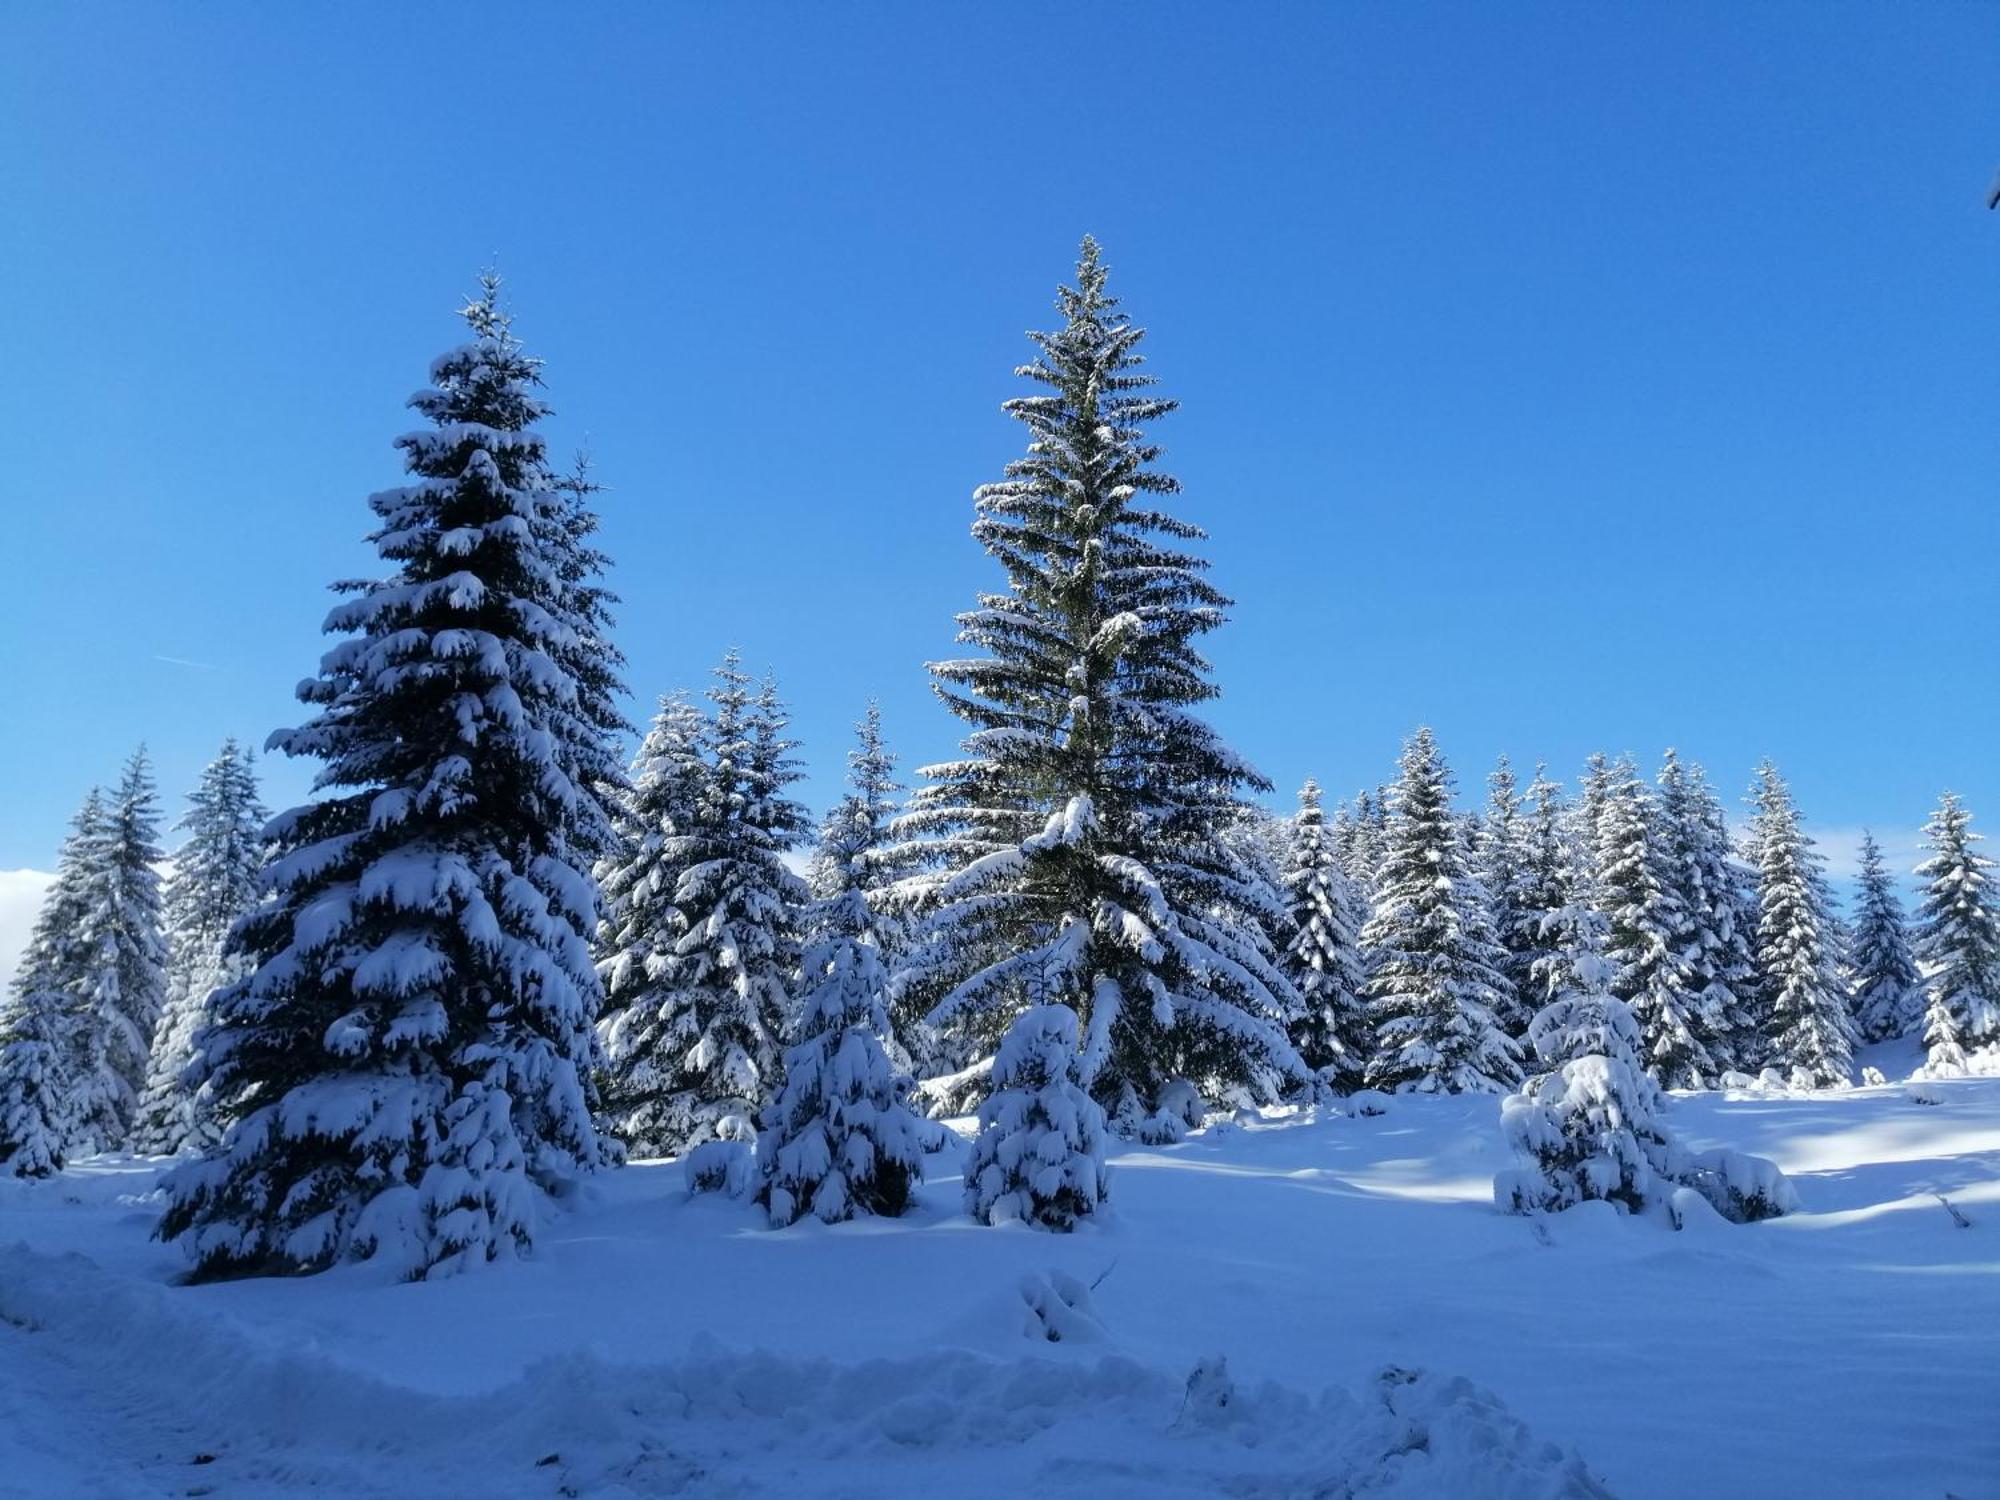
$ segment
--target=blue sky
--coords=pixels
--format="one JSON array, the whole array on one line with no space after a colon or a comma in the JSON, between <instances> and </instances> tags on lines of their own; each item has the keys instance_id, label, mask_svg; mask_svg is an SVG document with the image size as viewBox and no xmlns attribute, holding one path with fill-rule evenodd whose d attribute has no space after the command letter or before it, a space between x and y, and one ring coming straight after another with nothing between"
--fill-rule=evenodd
<instances>
[{"instance_id":1,"label":"blue sky","mask_svg":"<svg viewBox=\"0 0 2000 1500\"><path fill-rule=\"evenodd\" d=\"M909 762L942 757L956 740L920 664L953 651L951 615L998 576L967 536L971 496L1021 445L998 408L1085 230L1097 235L1179 413L1158 430L1238 610L1213 645L1226 732L1288 792L1308 772L1341 791L1386 777L1400 737L1428 720L1469 784L1503 751L1570 771L1592 747L1695 755L1733 797L1770 753L1822 829L1912 829L1946 784L2000 821L1992 559L2000 520L1993 367L2000 219L1981 204L2000 151L1992 106L2000 11L1988 6L1140 6L11 6L0 19L0 344L9 363L0 584L0 867L47 866L73 804L144 737L176 801L225 733L256 741L300 716L289 691L317 660L328 580L370 572L365 496L398 481L392 437L480 266L505 272L523 337L546 358L556 445L595 454L635 691L695 684L729 644L784 681L824 804L870 694ZM308 769L271 763L272 801L298 797Z\"/></svg>"}]
</instances>

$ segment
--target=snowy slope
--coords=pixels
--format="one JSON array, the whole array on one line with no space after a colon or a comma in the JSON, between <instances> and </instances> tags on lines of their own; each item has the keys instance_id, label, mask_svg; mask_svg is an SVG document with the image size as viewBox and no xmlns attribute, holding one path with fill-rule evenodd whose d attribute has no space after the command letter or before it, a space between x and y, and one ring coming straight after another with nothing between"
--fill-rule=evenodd
<instances>
[{"instance_id":1,"label":"snowy slope","mask_svg":"<svg viewBox=\"0 0 2000 1500\"><path fill-rule=\"evenodd\" d=\"M902 1222L766 1231L754 1210L684 1194L678 1164L644 1164L610 1176L524 1267L410 1287L361 1268L304 1281L172 1287L178 1257L149 1240L151 1164L100 1160L47 1184L0 1186L0 1495L847 1494L1594 1496L1711 1495L2000 1496L2000 1079L1934 1085L1938 1106L1915 1104L1903 1087L1798 1096L1675 1096L1668 1117L1693 1146L1727 1143L1773 1156L1793 1175L1806 1211L1762 1226L1625 1222L1591 1206L1537 1226L1490 1209L1489 1178L1505 1161L1493 1098L1397 1099L1386 1116L1215 1127L1174 1148L1129 1150L1113 1161L1113 1219L1068 1237L975 1227L958 1215L953 1164L939 1159L920 1213ZM1212 1378L1186 1384L1198 1360L1226 1356L1233 1398ZM1066 1336L1049 1343L1023 1287ZM1099 1284L1067 1309L1064 1277ZM1932 1194L1941 1190L1973 1223L1960 1230Z\"/></svg>"}]
</instances>

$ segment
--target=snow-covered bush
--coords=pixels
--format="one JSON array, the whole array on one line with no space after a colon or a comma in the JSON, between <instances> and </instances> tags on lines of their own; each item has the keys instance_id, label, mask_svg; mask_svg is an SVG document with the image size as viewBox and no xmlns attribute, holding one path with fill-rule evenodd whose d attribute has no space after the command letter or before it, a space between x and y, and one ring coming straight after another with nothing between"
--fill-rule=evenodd
<instances>
[{"instance_id":1,"label":"snow-covered bush","mask_svg":"<svg viewBox=\"0 0 2000 1500\"><path fill-rule=\"evenodd\" d=\"M1103 1342L1108 1335L1094 1308L1089 1287L1076 1278L1060 1271L1024 1276L1019 1288L1024 1308L1021 1333L1030 1340L1049 1343Z\"/></svg>"},{"instance_id":2,"label":"snow-covered bush","mask_svg":"<svg viewBox=\"0 0 2000 1500\"><path fill-rule=\"evenodd\" d=\"M1186 1080L1173 1080L1162 1086L1156 1107L1148 1111L1132 1089L1122 1090L1116 1107L1110 1113L1109 1122L1112 1133L1152 1145L1174 1144L1184 1139L1189 1130L1200 1128L1206 1118L1207 1110L1198 1090Z\"/></svg>"},{"instance_id":3,"label":"snow-covered bush","mask_svg":"<svg viewBox=\"0 0 2000 1500\"><path fill-rule=\"evenodd\" d=\"M756 1176L756 1167L750 1143L739 1139L713 1139L695 1147L687 1153L683 1165L690 1194L717 1193L734 1197L747 1193Z\"/></svg>"},{"instance_id":4,"label":"snow-covered bush","mask_svg":"<svg viewBox=\"0 0 2000 1500\"><path fill-rule=\"evenodd\" d=\"M1589 1200L1606 1200L1631 1213L1669 1197L1678 1184L1694 1188L1726 1218L1743 1223L1785 1212L1797 1205L1783 1174L1769 1161L1725 1150L1692 1155L1672 1140L1659 1118L1660 1088L1637 1062L1643 1033L1629 1006L1608 993L1610 966L1603 952L1604 918L1582 906L1569 908L1558 921L1566 929L1554 982L1560 995L1530 1023L1529 1040L1547 1068L1502 1103L1503 1132L1527 1165L1495 1175L1494 1198L1500 1210L1515 1213L1559 1211Z\"/></svg>"},{"instance_id":5,"label":"snow-covered bush","mask_svg":"<svg viewBox=\"0 0 2000 1500\"><path fill-rule=\"evenodd\" d=\"M1006 1033L993 1069L994 1092L979 1107L980 1133L973 1146L965 1173L967 1213L984 1223L1023 1222L1064 1232L1102 1207L1106 1194L1104 1114L1077 1080L1078 1024L1075 1012L1063 1005L1042 1005L1027 1010Z\"/></svg>"},{"instance_id":6,"label":"snow-covered bush","mask_svg":"<svg viewBox=\"0 0 2000 1500\"><path fill-rule=\"evenodd\" d=\"M1590 1199L1603 1199L1637 1211L1651 1198L1670 1146L1657 1117L1659 1087L1638 1063L1643 1034L1631 1008L1609 991L1614 969L1605 951L1608 923L1598 909L1578 904L1563 909L1544 924L1557 939L1540 977L1557 997L1535 1015L1528 1028L1528 1043L1546 1069L1501 1104L1502 1128L1511 1146L1530 1164L1495 1176L1494 1201L1504 1211L1520 1213L1561 1210Z\"/></svg>"},{"instance_id":7,"label":"snow-covered bush","mask_svg":"<svg viewBox=\"0 0 2000 1500\"><path fill-rule=\"evenodd\" d=\"M1643 1208L1654 1192L1659 1157L1665 1144L1648 1110L1635 1105L1645 1085L1625 1061L1594 1055L1575 1059L1554 1072L1539 1075L1501 1105L1502 1126L1512 1147L1537 1165L1496 1175L1495 1202L1506 1212L1558 1211L1589 1199L1606 1199L1635 1211Z\"/></svg>"},{"instance_id":8,"label":"snow-covered bush","mask_svg":"<svg viewBox=\"0 0 2000 1500\"><path fill-rule=\"evenodd\" d=\"M1724 1218L1736 1223L1750 1223L1792 1212L1799 1207L1796 1192L1778 1166L1768 1159L1733 1150L1719 1149L1698 1153L1676 1152L1673 1164L1675 1178L1701 1193Z\"/></svg>"}]
</instances>

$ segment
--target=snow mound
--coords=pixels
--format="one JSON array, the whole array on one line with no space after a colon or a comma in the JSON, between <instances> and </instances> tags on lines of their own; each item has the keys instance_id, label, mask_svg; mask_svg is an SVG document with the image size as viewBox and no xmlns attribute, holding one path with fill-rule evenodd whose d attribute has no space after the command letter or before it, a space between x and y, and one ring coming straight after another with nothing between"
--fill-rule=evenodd
<instances>
[{"instance_id":1,"label":"snow mound","mask_svg":"<svg viewBox=\"0 0 2000 1500\"><path fill-rule=\"evenodd\" d=\"M312 1349L275 1354L226 1317L192 1315L167 1288L116 1278L82 1256L49 1256L18 1246L0 1250L0 1358L24 1367L23 1398L51 1410L10 1409L0 1429L0 1471L32 1493L105 1495L336 1493L354 1500L419 1493L725 1497L962 1492L973 1474L978 1492L1106 1497L1355 1495L1470 1500L1592 1500L1609 1494L1573 1453L1536 1439L1495 1397L1462 1379L1389 1368L1361 1391L1309 1396L1279 1385L1239 1390L1218 1357L1179 1378L1120 1357L999 1359L959 1350L853 1363L734 1351L699 1340L681 1360L635 1367L576 1353L541 1365L491 1395L451 1396L414 1392L351 1369ZM67 1440L83 1416L92 1441Z\"/></svg>"}]
</instances>

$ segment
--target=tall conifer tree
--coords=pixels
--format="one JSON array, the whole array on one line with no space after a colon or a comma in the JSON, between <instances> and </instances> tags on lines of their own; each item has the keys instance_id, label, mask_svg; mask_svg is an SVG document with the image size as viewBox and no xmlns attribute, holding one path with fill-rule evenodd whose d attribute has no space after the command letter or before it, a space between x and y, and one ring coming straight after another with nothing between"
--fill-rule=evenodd
<instances>
[{"instance_id":1,"label":"tall conifer tree","mask_svg":"<svg viewBox=\"0 0 2000 1500\"><path fill-rule=\"evenodd\" d=\"M1041 389L1006 406L1029 429L1029 452L978 494L974 535L1006 571L1008 586L960 617L960 639L981 654L932 665L939 696L970 727L962 759L932 768L902 827L937 839L944 875L934 888L922 971L935 977L933 1023L963 1030L988 1049L1029 1005L1068 1005L1083 1019L1081 1077L1129 1129L1176 1078L1266 1092L1305 1073L1282 1028L1294 1003L1259 922L1264 894L1225 835L1247 790L1268 787L1193 710L1218 693L1195 641L1221 623L1229 601L1207 580L1198 528L1161 508L1179 485L1155 466L1159 450L1144 430L1175 407L1149 390L1135 327L1110 295L1096 243L1085 240L1074 286L1060 291L1061 328L1033 336L1038 358L1019 372Z\"/></svg>"},{"instance_id":2,"label":"tall conifer tree","mask_svg":"<svg viewBox=\"0 0 2000 1500\"><path fill-rule=\"evenodd\" d=\"M1547 776L1545 767L1538 764L1521 816L1522 835L1521 850L1522 882L1518 896L1529 923L1528 979L1519 1005L1531 1016L1557 996L1552 977L1566 960L1573 927L1564 917L1584 898L1582 873L1579 869L1571 817L1558 784Z\"/></svg>"},{"instance_id":3,"label":"tall conifer tree","mask_svg":"<svg viewBox=\"0 0 2000 1500\"><path fill-rule=\"evenodd\" d=\"M1850 1076L1852 1040L1845 987L1841 980L1842 941L1822 872L1822 860L1805 833L1789 788L1768 760L1760 767L1754 788L1753 844L1758 856L1759 929L1757 934L1758 990L1765 1017L1768 1064L1790 1074L1803 1074L1819 1085L1847 1082Z\"/></svg>"},{"instance_id":4,"label":"tall conifer tree","mask_svg":"<svg viewBox=\"0 0 2000 1500\"><path fill-rule=\"evenodd\" d=\"M104 837L105 817L101 792L93 787L74 816L60 853L54 878L45 893L0 1018L0 1168L16 1176L43 1177L61 1169L70 1149L74 1100L70 1075L71 1035L78 1022L79 997L92 954L82 937L92 878Z\"/></svg>"},{"instance_id":5,"label":"tall conifer tree","mask_svg":"<svg viewBox=\"0 0 2000 1500\"><path fill-rule=\"evenodd\" d=\"M1756 1066L1762 1048L1752 1035L1757 1025L1755 1009L1754 906L1746 891L1748 875L1732 858L1724 810L1698 764L1685 763L1669 748L1658 782L1658 810L1668 863L1667 880L1679 912L1673 940L1683 968L1691 1022L1716 1071Z\"/></svg>"},{"instance_id":6,"label":"tall conifer tree","mask_svg":"<svg viewBox=\"0 0 2000 1500\"><path fill-rule=\"evenodd\" d=\"M1659 807L1628 760L1617 767L1597 824L1599 836L1593 897L1609 921L1607 953L1616 970L1611 992L1630 1007L1640 1028L1642 1064L1666 1087L1701 1088L1717 1071L1700 1038L1701 1024L1689 987L1690 976L1679 940L1688 920L1675 889L1668 828Z\"/></svg>"},{"instance_id":7,"label":"tall conifer tree","mask_svg":"<svg viewBox=\"0 0 2000 1500\"><path fill-rule=\"evenodd\" d=\"M319 799L276 818L265 898L238 930L255 972L217 996L203 1055L228 1133L214 1157L176 1169L159 1233L185 1243L201 1275L318 1270L343 1259L380 1255L413 1276L466 1268L531 1246L542 1200L608 1160L592 1120L593 1018L602 999L588 944L599 914L588 862L611 838L600 788L618 775L581 663L603 624L573 496L550 471L541 434L540 368L513 336L490 278L464 313L472 337L432 363L430 384L410 401L430 425L398 439L412 483L372 497L386 578L336 586L353 597L327 617L339 640L299 695L318 712L305 726L273 735L272 747L320 760Z\"/></svg>"},{"instance_id":8,"label":"tall conifer tree","mask_svg":"<svg viewBox=\"0 0 2000 1500\"><path fill-rule=\"evenodd\" d=\"M1912 951L1903 908L1873 833L1863 833L1856 911L1849 944L1850 975L1853 988L1852 1006L1858 1040L1870 1043L1888 1040L1921 1030L1925 1008L1924 983Z\"/></svg>"},{"instance_id":9,"label":"tall conifer tree","mask_svg":"<svg viewBox=\"0 0 2000 1500\"><path fill-rule=\"evenodd\" d=\"M1493 935L1489 897L1474 872L1461 825L1450 804L1450 776L1429 728L1421 728L1403 749L1400 777L1392 791L1387 845L1378 879L1376 908L1361 937L1372 963L1368 993L1377 1023L1377 1043L1369 1080L1377 1087L1425 1092L1502 1091L1519 1081L1519 1048L1499 1027L1497 1016L1513 1003L1501 970L1506 956Z\"/></svg>"},{"instance_id":10,"label":"tall conifer tree","mask_svg":"<svg viewBox=\"0 0 2000 1500\"><path fill-rule=\"evenodd\" d=\"M1924 829L1928 854L1916 871L1926 885L1919 915L1916 951L1929 970L1924 1036L1931 1066L1943 1070L1964 1065L1969 1054L2000 1044L2000 910L1996 907L1988 873L1994 862L1974 852L1973 845L1984 837L1970 830L1971 815L1956 795L1946 792Z\"/></svg>"},{"instance_id":11,"label":"tall conifer tree","mask_svg":"<svg viewBox=\"0 0 2000 1500\"><path fill-rule=\"evenodd\" d=\"M783 1079L783 1042L793 1019L793 982L799 959L799 920L808 892L783 858L806 834L805 813L785 792L796 779L782 709L770 684L758 690L732 651L717 669L709 696L716 709L704 732L706 773L680 832L662 835L652 855L658 869L674 871L671 945L663 947L655 920L645 929L646 952L627 985L617 969L631 958L615 955L610 972L616 996L632 996L607 1022L609 1060L605 1096L608 1115L633 1152L643 1155L677 1154L714 1139L749 1139Z\"/></svg>"},{"instance_id":12,"label":"tall conifer tree","mask_svg":"<svg viewBox=\"0 0 2000 1500\"><path fill-rule=\"evenodd\" d=\"M1309 779L1300 790L1284 881L1291 938L1283 953L1286 970L1303 1004L1292 1033L1304 1063L1337 1092L1351 1092L1363 1084L1374 1047L1373 1027L1365 995L1367 976L1358 938L1365 917L1359 898L1342 868L1325 822L1320 788Z\"/></svg>"},{"instance_id":13,"label":"tall conifer tree","mask_svg":"<svg viewBox=\"0 0 2000 1500\"><path fill-rule=\"evenodd\" d=\"M629 784L616 803L613 850L595 866L603 900L596 965L605 996L598 1025L605 1070L603 1097L608 1128L621 1142L650 1143L658 1134L644 1103L657 1092L657 1028L675 1011L675 999L664 981L683 930L675 899L692 853L697 811L712 794L709 723L703 712L678 693L663 697L629 770Z\"/></svg>"},{"instance_id":14,"label":"tall conifer tree","mask_svg":"<svg viewBox=\"0 0 2000 1500\"><path fill-rule=\"evenodd\" d=\"M125 764L119 783L105 803L99 840L87 854L86 896L76 932L80 967L72 982L67 1071L71 1096L72 1153L124 1148L130 1142L154 1036L166 995L168 958L162 920L158 796L143 745Z\"/></svg>"},{"instance_id":15,"label":"tall conifer tree","mask_svg":"<svg viewBox=\"0 0 2000 1500\"><path fill-rule=\"evenodd\" d=\"M133 1141L134 1149L154 1155L212 1146L221 1138L210 1094L201 1079L188 1077L199 1029L206 1021L211 994L248 975L243 954L227 947L232 928L255 904L264 851L263 830L269 815L259 799L252 756L231 738L203 772L179 826L189 837L175 853L165 897L170 957L167 1001L154 1042Z\"/></svg>"},{"instance_id":16,"label":"tall conifer tree","mask_svg":"<svg viewBox=\"0 0 2000 1500\"><path fill-rule=\"evenodd\" d=\"M1507 956L1502 968L1513 1000L1498 1018L1510 1037L1522 1038L1536 1007L1531 1003L1532 965L1539 949L1538 914L1531 906L1531 875L1527 861L1528 818L1511 763L1504 754L1488 779L1488 805L1475 834L1476 871L1491 897L1495 934Z\"/></svg>"}]
</instances>

